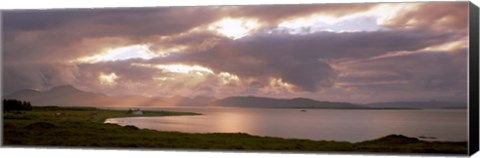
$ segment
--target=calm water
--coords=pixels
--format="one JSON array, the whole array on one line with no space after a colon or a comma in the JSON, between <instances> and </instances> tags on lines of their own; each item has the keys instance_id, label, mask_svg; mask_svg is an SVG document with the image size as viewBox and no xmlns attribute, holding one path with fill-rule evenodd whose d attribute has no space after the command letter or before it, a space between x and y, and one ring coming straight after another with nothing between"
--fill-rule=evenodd
<instances>
[{"instance_id":1,"label":"calm water","mask_svg":"<svg viewBox=\"0 0 480 158\"><path fill-rule=\"evenodd\" d=\"M208 133L217 132L228 133L237 132L248 133L253 135L283 137L284 138L297 138L319 140L335 140L355 142L374 139L391 134L400 134L412 137L426 136L437 138L432 140L467 141L467 110L341 110L309 109L305 112L302 112L298 109L268 109L246 108L184 108L171 108L161 108L155 110L163 110L195 112L205 114L198 116L143 117L109 119L105 122L123 125L133 125L138 127L166 131L176 131L194 133Z\"/></svg>"}]
</instances>

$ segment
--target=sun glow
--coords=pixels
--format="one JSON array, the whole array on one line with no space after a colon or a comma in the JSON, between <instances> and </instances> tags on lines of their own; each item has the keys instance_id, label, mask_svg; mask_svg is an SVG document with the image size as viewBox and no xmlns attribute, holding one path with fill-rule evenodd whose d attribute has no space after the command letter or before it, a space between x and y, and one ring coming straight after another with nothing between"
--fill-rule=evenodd
<instances>
[{"instance_id":1,"label":"sun glow","mask_svg":"<svg viewBox=\"0 0 480 158\"><path fill-rule=\"evenodd\" d=\"M258 90L262 93L269 94L279 94L287 92L293 92L295 87L292 84L285 82L280 78L270 78L269 81L268 86L261 88Z\"/></svg>"},{"instance_id":2,"label":"sun glow","mask_svg":"<svg viewBox=\"0 0 480 158\"><path fill-rule=\"evenodd\" d=\"M148 45L130 45L132 46L121 47L119 48L109 49L105 52L100 54L80 58L73 62L86 63L94 63L110 61L116 61L132 59L142 59L146 60L151 59L158 56L150 50Z\"/></svg>"},{"instance_id":3,"label":"sun glow","mask_svg":"<svg viewBox=\"0 0 480 158\"><path fill-rule=\"evenodd\" d=\"M468 39L461 39L463 40L454 41L446 43L445 43L438 45L431 46L423 49L423 50L428 51L454 51L458 49L465 48L469 47L468 46Z\"/></svg>"},{"instance_id":4,"label":"sun glow","mask_svg":"<svg viewBox=\"0 0 480 158\"><path fill-rule=\"evenodd\" d=\"M274 78L270 79L270 86L277 87L288 90L288 91L292 91L294 87L292 84L285 82L281 79L279 78Z\"/></svg>"},{"instance_id":5,"label":"sun glow","mask_svg":"<svg viewBox=\"0 0 480 158\"><path fill-rule=\"evenodd\" d=\"M109 74L101 73L100 74L98 78L99 78L101 84L104 85L108 86L112 86L116 84L116 80L119 78L116 74L112 72L112 73Z\"/></svg>"},{"instance_id":6,"label":"sun glow","mask_svg":"<svg viewBox=\"0 0 480 158\"><path fill-rule=\"evenodd\" d=\"M365 13L364 14L373 16L377 17L377 23L380 25L389 25L393 19L395 19L399 13L405 12L409 12L418 8L421 4L422 3L400 3L396 4L384 4L380 5ZM413 24L417 23L416 19L413 19L408 22L409 24Z\"/></svg>"},{"instance_id":7,"label":"sun glow","mask_svg":"<svg viewBox=\"0 0 480 158\"><path fill-rule=\"evenodd\" d=\"M142 64L140 64L142 63L134 63L131 65L136 66L147 67L160 69L166 71L170 72L187 74L190 73L194 73L198 75L203 75L204 73L209 74L213 74L213 71L210 69L202 66L196 65L175 64L163 65Z\"/></svg>"},{"instance_id":8,"label":"sun glow","mask_svg":"<svg viewBox=\"0 0 480 158\"><path fill-rule=\"evenodd\" d=\"M191 66L187 65L179 64L174 64L172 65L158 65L156 66L157 68L166 70L171 72L182 73L200 72L211 73L213 73L213 71L205 67L200 66L196 65Z\"/></svg>"},{"instance_id":9,"label":"sun glow","mask_svg":"<svg viewBox=\"0 0 480 158\"><path fill-rule=\"evenodd\" d=\"M373 57L370 58L370 60L374 60L386 58L390 58L395 57L408 55L422 53L452 53L459 52L455 50L457 50L468 47L468 40L466 39L461 39L463 40L454 41L437 45L432 46L424 48L419 50L411 51L400 51L388 52L388 53Z\"/></svg>"},{"instance_id":10,"label":"sun glow","mask_svg":"<svg viewBox=\"0 0 480 158\"><path fill-rule=\"evenodd\" d=\"M255 20L245 19L238 19L226 18L219 21L215 22L208 27L208 30L214 31L229 38L234 39L238 39L248 35L254 30L259 28L260 24Z\"/></svg>"},{"instance_id":11,"label":"sun glow","mask_svg":"<svg viewBox=\"0 0 480 158\"><path fill-rule=\"evenodd\" d=\"M238 76L237 75L226 72L222 72L217 75L221 80L221 84L225 85L228 84L238 82L240 80Z\"/></svg>"}]
</instances>

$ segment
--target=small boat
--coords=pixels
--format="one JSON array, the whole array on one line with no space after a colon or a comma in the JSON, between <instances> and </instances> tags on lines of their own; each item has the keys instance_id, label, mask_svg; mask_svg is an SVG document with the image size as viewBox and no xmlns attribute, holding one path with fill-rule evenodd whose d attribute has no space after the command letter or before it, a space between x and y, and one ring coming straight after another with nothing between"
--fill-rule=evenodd
<instances>
[{"instance_id":1,"label":"small boat","mask_svg":"<svg viewBox=\"0 0 480 158\"><path fill-rule=\"evenodd\" d=\"M306 112L306 110L300 110L300 112Z\"/></svg>"}]
</instances>

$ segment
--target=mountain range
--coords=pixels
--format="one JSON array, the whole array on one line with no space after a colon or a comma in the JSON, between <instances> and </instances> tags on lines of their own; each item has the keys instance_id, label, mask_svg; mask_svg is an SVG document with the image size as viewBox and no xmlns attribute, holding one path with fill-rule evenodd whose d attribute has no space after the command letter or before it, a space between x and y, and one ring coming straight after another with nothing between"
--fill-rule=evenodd
<instances>
[{"instance_id":1,"label":"mountain range","mask_svg":"<svg viewBox=\"0 0 480 158\"><path fill-rule=\"evenodd\" d=\"M401 101L397 102L382 102L376 103L366 104L366 106L374 108L409 108L428 109L466 109L467 107L467 103L465 102L457 102L437 101Z\"/></svg>"},{"instance_id":2,"label":"mountain range","mask_svg":"<svg viewBox=\"0 0 480 158\"><path fill-rule=\"evenodd\" d=\"M4 99L16 99L30 102L34 105L41 106L85 106L108 107L122 106L127 107L139 106L143 107L150 106L215 106L236 107L259 108L316 108L339 109L403 109L407 108L420 109L442 109L446 108L453 109L462 109L466 108L466 103L458 102L444 102L440 101L420 102L388 102L365 104L356 104L345 102L339 102L319 101L307 98L294 98L290 99L274 98L251 96L235 96L219 99L209 96L183 97L184 96L164 97L150 97L139 95L111 96L106 94L82 91L70 85L66 85L55 87L46 91L38 91L29 89L18 91L8 95L4 96Z\"/></svg>"},{"instance_id":3,"label":"mountain range","mask_svg":"<svg viewBox=\"0 0 480 158\"><path fill-rule=\"evenodd\" d=\"M281 99L261 97L249 96L238 96L234 97L230 97L219 100L212 103L214 105L220 106L243 107L254 107L259 108L257 107L266 108L325 108L346 109L353 109L366 108L362 106L349 103L339 102L318 101L316 100L305 98Z\"/></svg>"},{"instance_id":4,"label":"mountain range","mask_svg":"<svg viewBox=\"0 0 480 158\"><path fill-rule=\"evenodd\" d=\"M6 99L16 99L30 102L34 105L45 106L53 105L70 106L95 106L99 107L128 106L185 106L194 104L196 106L205 106L217 98L205 96L200 96L192 98L178 96L170 97L150 97L139 95L111 96L100 93L82 91L70 85L63 86L58 86L46 91L26 90L17 91L4 97Z\"/></svg>"}]
</instances>

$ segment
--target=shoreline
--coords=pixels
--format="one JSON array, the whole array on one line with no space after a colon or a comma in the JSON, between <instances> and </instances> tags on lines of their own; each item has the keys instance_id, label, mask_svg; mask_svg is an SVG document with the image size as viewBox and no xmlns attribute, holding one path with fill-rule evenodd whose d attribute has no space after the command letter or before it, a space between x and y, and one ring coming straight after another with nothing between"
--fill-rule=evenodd
<instances>
[{"instance_id":1,"label":"shoreline","mask_svg":"<svg viewBox=\"0 0 480 158\"><path fill-rule=\"evenodd\" d=\"M112 123L104 122L104 124L113 124L118 125L123 127L127 126L131 126L135 127L139 129L143 129L154 130L160 132L176 132L188 134L235 134L239 133L260 137L269 137L285 139L295 139L299 140L318 141L332 141L341 142L358 143L366 141L370 141L376 139L394 135L405 136L403 137L413 138L417 139L421 141L434 142L466 142L468 141L456 140L450 140L440 139L436 137L430 136L418 136L416 137L412 136L408 136L401 134L392 134L371 139L367 139L359 141L338 140L318 139L300 138L290 137L272 136L264 135L260 135L252 134L244 132L191 132L177 131L163 130L159 130L151 128L143 128L133 125L122 125L118 123ZM115 118L108 118L104 121L107 121L108 119L127 118L133 118L131 117L117 117ZM145 116L148 117L168 117L166 116ZM180 116L196 116L194 115L177 115ZM139 116L137 117L141 117L143 116Z\"/></svg>"},{"instance_id":2,"label":"shoreline","mask_svg":"<svg viewBox=\"0 0 480 158\"><path fill-rule=\"evenodd\" d=\"M467 142L426 141L401 135L389 135L376 139L354 143L343 141L334 141L299 139L295 139L252 135L244 133L193 133L173 132L144 129L129 125L121 126L117 124L103 123L107 118L116 117L139 117L138 115L129 115L121 110L106 110L94 108L68 108L58 107L49 109L35 107L34 109L23 114L15 114L3 113L4 125L4 146L34 146L57 147L79 147L96 148L100 147L119 148L169 149L218 150L265 151L310 152L358 152L391 153L424 153L447 154L467 154ZM161 116L199 115L196 113L163 111L150 113L146 111L149 115L140 115L140 117ZM56 117L55 113L63 113Z\"/></svg>"}]
</instances>

